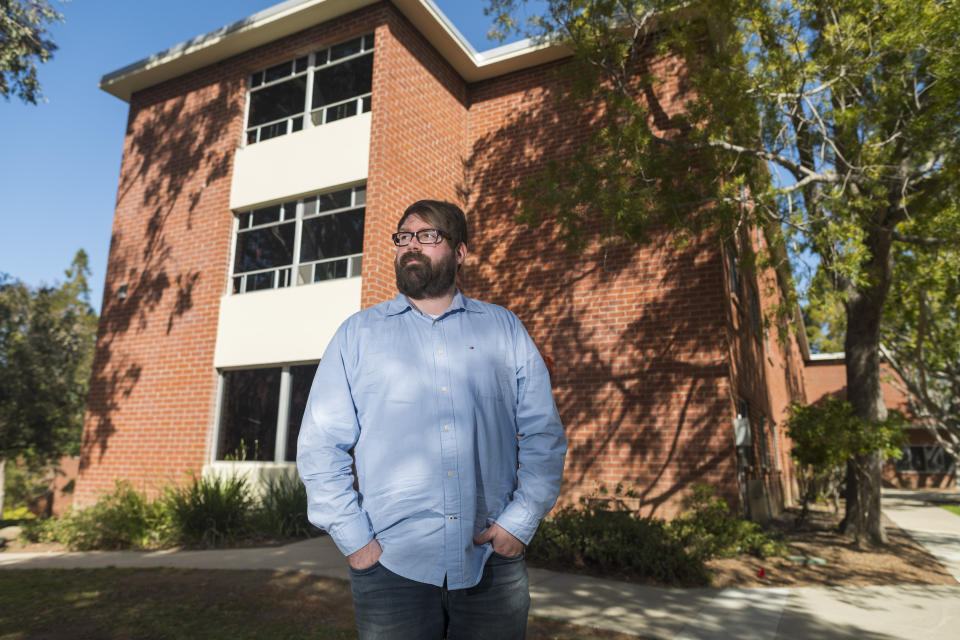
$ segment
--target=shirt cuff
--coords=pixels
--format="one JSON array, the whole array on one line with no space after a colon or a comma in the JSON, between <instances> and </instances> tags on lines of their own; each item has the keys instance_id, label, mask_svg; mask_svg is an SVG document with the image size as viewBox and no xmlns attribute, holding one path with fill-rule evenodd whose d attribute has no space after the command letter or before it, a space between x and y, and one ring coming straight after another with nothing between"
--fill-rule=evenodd
<instances>
[{"instance_id":1,"label":"shirt cuff","mask_svg":"<svg viewBox=\"0 0 960 640\"><path fill-rule=\"evenodd\" d=\"M372 540L375 536L366 513L361 512L348 521L328 532L338 548L344 556L348 556L362 548Z\"/></svg>"},{"instance_id":2,"label":"shirt cuff","mask_svg":"<svg viewBox=\"0 0 960 640\"><path fill-rule=\"evenodd\" d=\"M531 514L519 503L514 501L509 503L502 513L494 520L499 526L521 541L524 545L528 545L538 527L540 519Z\"/></svg>"}]
</instances>

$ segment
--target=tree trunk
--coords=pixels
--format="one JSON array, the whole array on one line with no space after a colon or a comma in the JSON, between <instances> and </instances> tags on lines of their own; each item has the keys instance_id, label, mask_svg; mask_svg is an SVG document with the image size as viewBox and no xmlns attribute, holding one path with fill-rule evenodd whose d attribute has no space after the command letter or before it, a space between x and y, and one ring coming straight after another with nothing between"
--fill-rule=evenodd
<instances>
[{"instance_id":1,"label":"tree trunk","mask_svg":"<svg viewBox=\"0 0 960 640\"><path fill-rule=\"evenodd\" d=\"M845 339L847 398L857 416L870 422L883 421L888 415L882 396L880 377L880 326L883 308L889 289L892 265L890 232L875 228L868 235L865 243L870 255L863 265L865 282L849 288L846 305L847 317L847 329ZM852 457L848 462L847 474L846 511L841 526L842 533L854 537L857 543L885 544L887 540L881 517L881 480L882 456L879 451Z\"/></svg>"},{"instance_id":2,"label":"tree trunk","mask_svg":"<svg viewBox=\"0 0 960 640\"><path fill-rule=\"evenodd\" d=\"M3 514L5 491L5 472L6 458L0 458L0 520L3 520L2 514Z\"/></svg>"}]
</instances>

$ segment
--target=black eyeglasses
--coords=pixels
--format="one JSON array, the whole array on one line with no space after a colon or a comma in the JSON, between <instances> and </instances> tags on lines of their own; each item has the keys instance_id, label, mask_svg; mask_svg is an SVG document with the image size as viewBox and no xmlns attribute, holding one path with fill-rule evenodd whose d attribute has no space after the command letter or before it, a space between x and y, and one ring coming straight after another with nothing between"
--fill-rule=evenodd
<instances>
[{"instance_id":1,"label":"black eyeglasses","mask_svg":"<svg viewBox=\"0 0 960 640\"><path fill-rule=\"evenodd\" d=\"M406 246L410 243L415 235L418 242L423 245L439 243L443 237L450 237L447 233L437 229L422 229L416 232L401 231L391 235L392 239L396 246Z\"/></svg>"}]
</instances>

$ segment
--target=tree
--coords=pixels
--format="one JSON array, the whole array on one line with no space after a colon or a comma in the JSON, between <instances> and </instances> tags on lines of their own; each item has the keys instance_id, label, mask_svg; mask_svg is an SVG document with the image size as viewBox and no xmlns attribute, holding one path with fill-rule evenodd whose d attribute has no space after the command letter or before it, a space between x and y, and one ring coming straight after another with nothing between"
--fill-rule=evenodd
<instances>
[{"instance_id":1,"label":"tree","mask_svg":"<svg viewBox=\"0 0 960 640\"><path fill-rule=\"evenodd\" d=\"M807 406L795 403L790 408L790 414L785 425L787 432L793 443L791 455L801 469L801 515L799 521L803 522L808 512L808 505L822 493L836 498L847 460L860 454L866 454L879 449L885 459L899 458L902 453L900 447L905 441L905 417L897 411L891 411L885 421L877 425L865 425L861 419L854 415L850 404L832 395L819 404Z\"/></svg>"},{"instance_id":2,"label":"tree","mask_svg":"<svg viewBox=\"0 0 960 640\"><path fill-rule=\"evenodd\" d=\"M895 276L895 243L957 242L933 222L943 214L942 199L960 177L960 149L955 143L960 131L960 11L953 0L702 0L550 0L528 28L535 37L564 40L573 51L571 98L597 103L602 119L594 136L569 162L552 164L517 188L522 219L535 224L545 218L555 219L573 247L583 240L588 221L601 217L618 234L641 243L658 224L682 231L715 230L723 240L750 226L763 229L768 243L760 262L777 267L781 280L790 280L782 262L785 255L813 255L819 262L824 286L844 305L847 398L863 425L880 424L886 417L879 372L881 319ZM859 541L886 541L880 517L880 454L858 454L848 467L845 531ZM512 17L524 0L488 0L488 8L502 31L518 26ZM674 77L659 76L650 56L684 61ZM664 97L667 80L674 80L684 106L672 114ZM914 224L928 231L932 237L913 237L906 228Z\"/></svg>"},{"instance_id":3,"label":"tree","mask_svg":"<svg viewBox=\"0 0 960 640\"><path fill-rule=\"evenodd\" d=\"M882 350L885 359L898 376L890 382L905 393L912 413L934 436L939 444L956 459L960 461L960 307L960 249L940 242L922 250L912 249L898 256L890 302L885 313ZM948 227L949 233L960 234L960 210L954 202L944 202L944 210L937 222ZM926 236L927 230L917 229L916 234Z\"/></svg>"},{"instance_id":4,"label":"tree","mask_svg":"<svg viewBox=\"0 0 960 640\"><path fill-rule=\"evenodd\" d=\"M33 289L4 275L0 279L0 479L5 461L19 459L29 466L41 466L79 451L88 384L93 356L97 317L89 303L87 254L80 249L66 274L67 278L59 287L44 286ZM0 480L0 510L3 502L2 480Z\"/></svg>"},{"instance_id":5,"label":"tree","mask_svg":"<svg viewBox=\"0 0 960 640\"><path fill-rule=\"evenodd\" d=\"M37 73L37 64L48 61L57 47L47 32L47 25L63 21L63 16L45 0L0 0L0 94L8 100L12 93L25 102L35 104L42 95Z\"/></svg>"}]
</instances>

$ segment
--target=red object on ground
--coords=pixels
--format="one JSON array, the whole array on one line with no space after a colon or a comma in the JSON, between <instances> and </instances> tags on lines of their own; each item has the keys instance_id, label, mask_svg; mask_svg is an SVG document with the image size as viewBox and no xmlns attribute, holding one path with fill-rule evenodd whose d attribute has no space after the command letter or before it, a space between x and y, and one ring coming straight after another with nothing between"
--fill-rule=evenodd
<instances>
[{"instance_id":1,"label":"red object on ground","mask_svg":"<svg viewBox=\"0 0 960 640\"><path fill-rule=\"evenodd\" d=\"M760 568L757 572L757 574L756 574L758 578L764 578L765 576L765 568Z\"/></svg>"}]
</instances>

